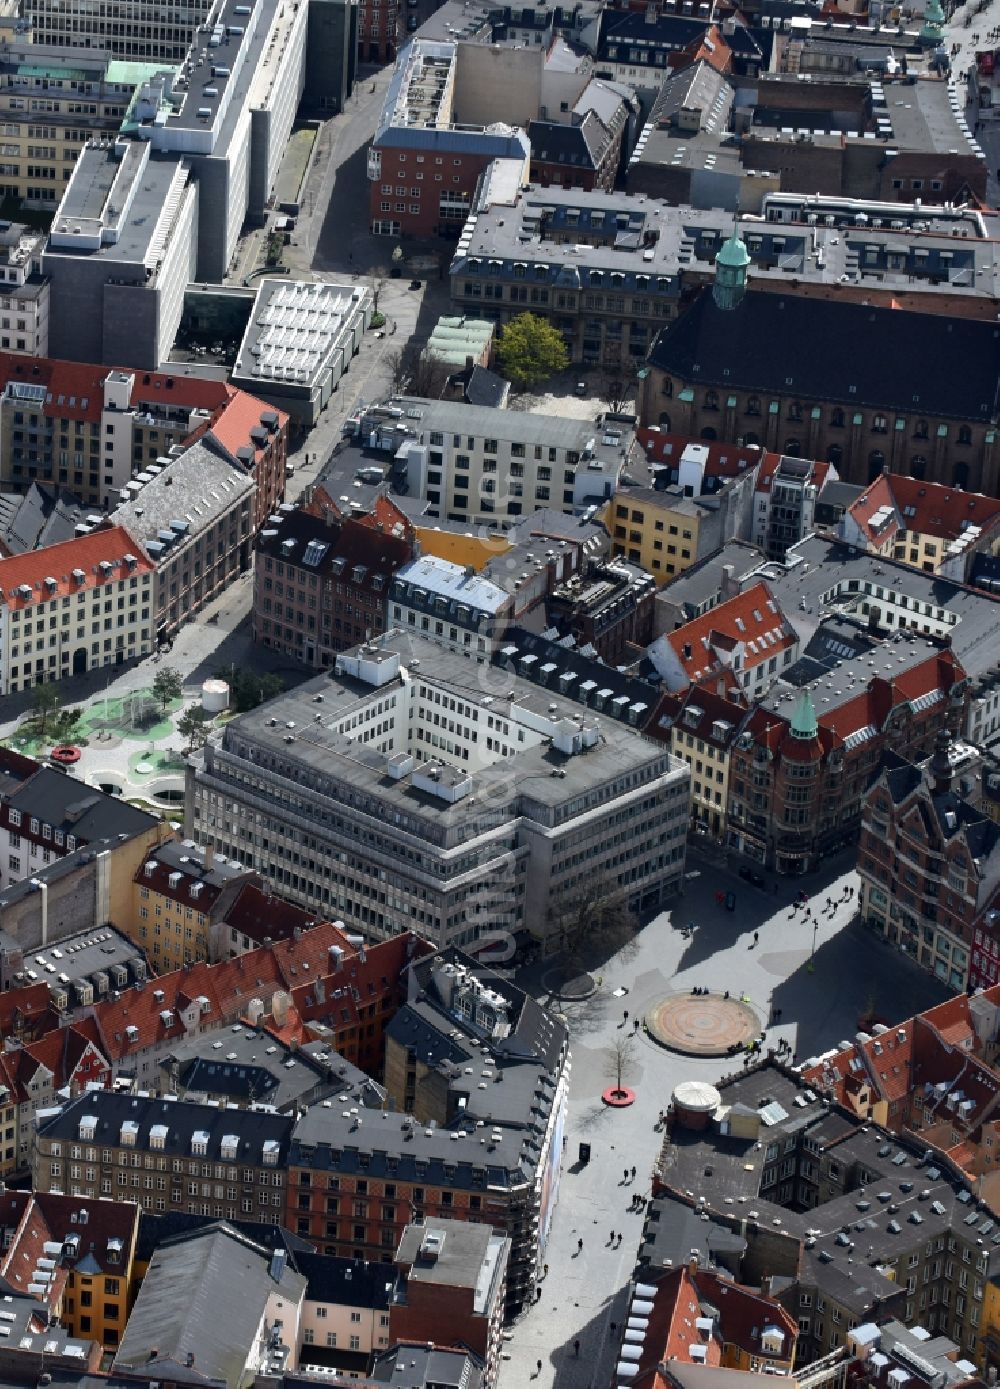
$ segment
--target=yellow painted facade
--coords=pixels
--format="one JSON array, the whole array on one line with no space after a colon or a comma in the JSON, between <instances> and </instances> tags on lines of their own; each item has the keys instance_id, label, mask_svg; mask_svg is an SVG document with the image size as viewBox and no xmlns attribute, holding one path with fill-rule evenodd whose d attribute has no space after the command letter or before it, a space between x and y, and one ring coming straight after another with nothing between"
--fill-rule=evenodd
<instances>
[{"instance_id":1,"label":"yellow painted facade","mask_svg":"<svg viewBox=\"0 0 1000 1389\"><path fill-rule=\"evenodd\" d=\"M120 1270L110 1265L106 1272L86 1273L75 1267L70 1272L59 1310L61 1323L72 1336L95 1340L111 1350L120 1345L134 1298L133 1267L138 1225L138 1219L132 1225L131 1243L120 1252ZM108 1260L108 1253L101 1257Z\"/></svg>"},{"instance_id":2,"label":"yellow painted facade","mask_svg":"<svg viewBox=\"0 0 1000 1389\"><path fill-rule=\"evenodd\" d=\"M134 884L136 930L131 935L146 953L154 970L161 973L180 968L183 964L209 960L209 941L210 917L190 902L179 901L145 883Z\"/></svg>"},{"instance_id":3,"label":"yellow painted facade","mask_svg":"<svg viewBox=\"0 0 1000 1389\"><path fill-rule=\"evenodd\" d=\"M506 553L511 547L510 541L500 533L460 533L427 527L416 527L416 535L422 554L435 557L465 567L470 567L479 572L492 560Z\"/></svg>"},{"instance_id":4,"label":"yellow painted facade","mask_svg":"<svg viewBox=\"0 0 1000 1389\"><path fill-rule=\"evenodd\" d=\"M611 536L613 553L639 565L652 574L658 586L662 586L691 566L698 557L699 517L671 504L671 499L664 493L662 502L648 490L643 490L641 497L615 496L607 505L601 518Z\"/></svg>"},{"instance_id":5,"label":"yellow painted facade","mask_svg":"<svg viewBox=\"0 0 1000 1389\"><path fill-rule=\"evenodd\" d=\"M729 750L718 748L689 732L679 722L671 730L671 751L677 757L687 763L691 771L691 811L693 824L702 824L714 835L721 835L724 829L729 777Z\"/></svg>"}]
</instances>

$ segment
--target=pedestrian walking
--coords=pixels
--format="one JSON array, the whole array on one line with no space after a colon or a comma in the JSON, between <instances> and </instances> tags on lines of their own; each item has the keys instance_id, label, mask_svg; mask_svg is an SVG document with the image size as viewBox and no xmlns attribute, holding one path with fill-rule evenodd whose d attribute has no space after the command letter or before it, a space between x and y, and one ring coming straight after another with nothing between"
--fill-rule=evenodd
<instances>
[{"instance_id":1,"label":"pedestrian walking","mask_svg":"<svg viewBox=\"0 0 1000 1389\"><path fill-rule=\"evenodd\" d=\"M629 1179L628 1167L623 1172L623 1184L627 1184Z\"/></svg>"},{"instance_id":2,"label":"pedestrian walking","mask_svg":"<svg viewBox=\"0 0 1000 1389\"><path fill-rule=\"evenodd\" d=\"M536 1378L540 1376L542 1368L542 1362L539 1358L536 1363L536 1372L535 1376Z\"/></svg>"},{"instance_id":3,"label":"pedestrian walking","mask_svg":"<svg viewBox=\"0 0 1000 1389\"><path fill-rule=\"evenodd\" d=\"M583 1244L583 1240L581 1236L578 1240L577 1252L582 1254Z\"/></svg>"},{"instance_id":4,"label":"pedestrian walking","mask_svg":"<svg viewBox=\"0 0 1000 1389\"><path fill-rule=\"evenodd\" d=\"M613 1244L615 1239L615 1233L613 1229L610 1233L608 1244Z\"/></svg>"},{"instance_id":5,"label":"pedestrian walking","mask_svg":"<svg viewBox=\"0 0 1000 1389\"><path fill-rule=\"evenodd\" d=\"M631 1169L631 1179L634 1180L636 1176L636 1169L635 1165Z\"/></svg>"},{"instance_id":6,"label":"pedestrian walking","mask_svg":"<svg viewBox=\"0 0 1000 1389\"><path fill-rule=\"evenodd\" d=\"M753 934L753 942L756 947L759 940L759 931L755 930Z\"/></svg>"},{"instance_id":7,"label":"pedestrian walking","mask_svg":"<svg viewBox=\"0 0 1000 1389\"><path fill-rule=\"evenodd\" d=\"M627 1024L629 1017L629 1010L625 1009L623 1014L624 1020Z\"/></svg>"},{"instance_id":8,"label":"pedestrian walking","mask_svg":"<svg viewBox=\"0 0 1000 1389\"><path fill-rule=\"evenodd\" d=\"M622 1234L623 1233L619 1232L616 1237L616 1248L620 1248L621 1243L622 1239Z\"/></svg>"},{"instance_id":9,"label":"pedestrian walking","mask_svg":"<svg viewBox=\"0 0 1000 1389\"><path fill-rule=\"evenodd\" d=\"M640 1018L635 1018L633 1026L635 1032L638 1032L640 1025Z\"/></svg>"},{"instance_id":10,"label":"pedestrian walking","mask_svg":"<svg viewBox=\"0 0 1000 1389\"><path fill-rule=\"evenodd\" d=\"M543 1278L547 1278L549 1271L549 1266L546 1262L543 1266Z\"/></svg>"},{"instance_id":11,"label":"pedestrian walking","mask_svg":"<svg viewBox=\"0 0 1000 1389\"><path fill-rule=\"evenodd\" d=\"M580 1340L576 1339L574 1342L574 1353L578 1358L580 1351Z\"/></svg>"}]
</instances>

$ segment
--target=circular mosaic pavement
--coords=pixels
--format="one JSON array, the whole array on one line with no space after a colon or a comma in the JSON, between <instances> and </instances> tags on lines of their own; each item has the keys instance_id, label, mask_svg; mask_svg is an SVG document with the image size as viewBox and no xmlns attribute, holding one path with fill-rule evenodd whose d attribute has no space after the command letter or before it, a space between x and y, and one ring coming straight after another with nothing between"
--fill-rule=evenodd
<instances>
[{"instance_id":1,"label":"circular mosaic pavement","mask_svg":"<svg viewBox=\"0 0 1000 1389\"><path fill-rule=\"evenodd\" d=\"M739 999L716 994L670 996L653 1005L646 1014L646 1024L650 1035L664 1046L681 1053L697 1056L713 1056L726 1055L734 1048L758 1038L761 1031L761 1022L752 1006Z\"/></svg>"}]
</instances>

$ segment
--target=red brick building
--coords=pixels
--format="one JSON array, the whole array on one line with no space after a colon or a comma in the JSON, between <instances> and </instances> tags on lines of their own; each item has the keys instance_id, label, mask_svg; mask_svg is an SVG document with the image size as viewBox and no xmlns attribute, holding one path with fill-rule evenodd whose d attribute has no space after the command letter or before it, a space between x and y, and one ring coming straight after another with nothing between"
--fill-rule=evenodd
<instances>
[{"instance_id":1,"label":"red brick building","mask_svg":"<svg viewBox=\"0 0 1000 1389\"><path fill-rule=\"evenodd\" d=\"M484 1389L495 1386L499 1369L510 1241L486 1225L439 1219L429 1224L410 1224L405 1231L395 1257L397 1280L389 1312L390 1342L426 1341L429 1328L440 1345L465 1345L485 1363Z\"/></svg>"},{"instance_id":2,"label":"red brick building","mask_svg":"<svg viewBox=\"0 0 1000 1389\"><path fill-rule=\"evenodd\" d=\"M395 60L401 20L399 0L359 0L358 13L358 57L360 62L387 63Z\"/></svg>"},{"instance_id":3,"label":"red brick building","mask_svg":"<svg viewBox=\"0 0 1000 1389\"><path fill-rule=\"evenodd\" d=\"M956 990L995 984L1000 978L1000 828L983 810L953 789L953 771L949 751L950 738L946 727L939 732L933 756L924 767L889 754L881 772L863 801L858 866L861 882L859 905L864 918L890 941Z\"/></svg>"},{"instance_id":4,"label":"red brick building","mask_svg":"<svg viewBox=\"0 0 1000 1389\"><path fill-rule=\"evenodd\" d=\"M415 539L412 524L387 498L377 497L371 514L343 517L323 492L313 499L310 508L292 512L262 532L257 554L253 615L254 640L319 670L331 666L337 654L386 629L386 602L394 573L415 555Z\"/></svg>"},{"instance_id":5,"label":"red brick building","mask_svg":"<svg viewBox=\"0 0 1000 1389\"><path fill-rule=\"evenodd\" d=\"M529 159L530 147L525 132L513 128L453 126L451 108L454 90L455 44L415 39L406 49L406 65L391 81L374 139L368 150L368 173L370 188L370 230L378 236L458 236L468 215L480 174L497 158Z\"/></svg>"},{"instance_id":6,"label":"red brick building","mask_svg":"<svg viewBox=\"0 0 1000 1389\"><path fill-rule=\"evenodd\" d=\"M861 657L856 678L845 661L826 679L789 696L794 701L787 714L780 712L782 700L772 689L767 706L757 709L737 739L731 752L727 816L729 845L783 875L810 872L824 855L853 840L860 824L862 800L875 777L886 749L915 757L929 754L941 726L957 731L963 720L969 690L963 667L950 649L930 652L919 638L910 645L892 643Z\"/></svg>"}]
</instances>

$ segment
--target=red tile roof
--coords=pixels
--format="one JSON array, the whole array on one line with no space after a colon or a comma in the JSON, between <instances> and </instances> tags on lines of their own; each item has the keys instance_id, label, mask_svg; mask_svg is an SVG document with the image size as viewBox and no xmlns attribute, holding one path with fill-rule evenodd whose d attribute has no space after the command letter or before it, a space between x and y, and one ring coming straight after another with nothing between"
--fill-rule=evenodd
<instances>
[{"instance_id":1,"label":"red tile roof","mask_svg":"<svg viewBox=\"0 0 1000 1389\"><path fill-rule=\"evenodd\" d=\"M262 415L270 413L278 416L278 431L287 431L289 417L286 413L276 409L245 391L230 388L229 397L209 424L209 431L234 458L239 448L246 446L254 447L255 454L263 450L264 445L256 443L251 436L251 430L262 425ZM268 442L275 436L269 432Z\"/></svg>"},{"instance_id":2,"label":"red tile roof","mask_svg":"<svg viewBox=\"0 0 1000 1389\"><path fill-rule=\"evenodd\" d=\"M76 1265L86 1261L83 1272L93 1263L92 1272L126 1277L139 1222L139 1206L119 1199L113 1201L49 1193L2 1190L0 1194L0 1228L11 1233L11 1241L0 1261L0 1275L27 1296L41 1258L54 1258L56 1262L55 1277L46 1295L31 1294L53 1306L59 1301L70 1273ZM45 1253L45 1243L64 1245L72 1234L79 1237L79 1254L76 1258ZM111 1241L119 1242L119 1250L108 1247Z\"/></svg>"},{"instance_id":3,"label":"red tile roof","mask_svg":"<svg viewBox=\"0 0 1000 1389\"><path fill-rule=\"evenodd\" d=\"M186 375L183 370L173 373L150 372L135 370L130 402L133 408L162 405L170 407L214 411L224 408L235 389L220 379L202 377L193 373ZM260 409L269 408L257 402ZM101 376L108 374L106 368Z\"/></svg>"},{"instance_id":4,"label":"red tile roof","mask_svg":"<svg viewBox=\"0 0 1000 1389\"><path fill-rule=\"evenodd\" d=\"M662 643L668 644L689 683L702 681L714 671L730 665L727 655L742 647L742 670L751 669L794 645L797 640L794 630L784 617L767 584L759 581L743 592L660 638L650 650L651 659L657 664L656 648Z\"/></svg>"},{"instance_id":5,"label":"red tile roof","mask_svg":"<svg viewBox=\"0 0 1000 1389\"><path fill-rule=\"evenodd\" d=\"M949 541L958 538L970 526L977 526L987 531L1000 527L1000 500L981 494L889 473L878 476L848 509L848 515L854 520L873 546L881 549L900 531L908 531ZM871 524L873 516L883 507L891 508L891 514L877 530Z\"/></svg>"},{"instance_id":6,"label":"red tile roof","mask_svg":"<svg viewBox=\"0 0 1000 1389\"><path fill-rule=\"evenodd\" d=\"M766 453L756 480L756 491L770 493L775 475L781 460L781 455L774 453ZM818 489L825 484L832 465L825 461L815 461L812 465L812 476L811 481Z\"/></svg>"},{"instance_id":7,"label":"red tile roof","mask_svg":"<svg viewBox=\"0 0 1000 1389\"><path fill-rule=\"evenodd\" d=\"M745 699L728 699L711 687L711 681L689 686L683 693L663 695L645 731L647 736L669 743L672 729L676 727L720 749L728 749L749 712ZM714 727L719 721L729 724L731 729L723 736L719 736Z\"/></svg>"},{"instance_id":8,"label":"red tile roof","mask_svg":"<svg viewBox=\"0 0 1000 1389\"><path fill-rule=\"evenodd\" d=\"M103 406L103 382L110 368L98 365L43 358L30 358L0 352L0 389L4 389L8 382L22 381L32 385L42 385L47 389L42 411L48 417L85 421L100 422Z\"/></svg>"},{"instance_id":9,"label":"red tile roof","mask_svg":"<svg viewBox=\"0 0 1000 1389\"><path fill-rule=\"evenodd\" d=\"M117 581L128 575L141 575L153 572L154 566L137 543L122 526L114 526L46 547L0 560L0 600L16 611L35 603ZM83 582L78 584L73 576L73 569L83 570ZM32 589L30 598L17 593L21 585ZM125 562L125 555L134 556L136 563L131 569ZM109 562L112 568L106 572L100 568L102 560ZM48 578L56 580L54 588L45 584Z\"/></svg>"},{"instance_id":10,"label":"red tile roof","mask_svg":"<svg viewBox=\"0 0 1000 1389\"><path fill-rule=\"evenodd\" d=\"M734 478L767 456L777 459L777 455L766 455L761 447L754 445L743 447L729 443L705 440L662 431L654 427L639 427L635 433L649 463L665 463L676 471L684 450L690 443L708 448L705 477Z\"/></svg>"}]
</instances>

